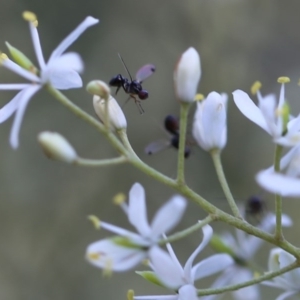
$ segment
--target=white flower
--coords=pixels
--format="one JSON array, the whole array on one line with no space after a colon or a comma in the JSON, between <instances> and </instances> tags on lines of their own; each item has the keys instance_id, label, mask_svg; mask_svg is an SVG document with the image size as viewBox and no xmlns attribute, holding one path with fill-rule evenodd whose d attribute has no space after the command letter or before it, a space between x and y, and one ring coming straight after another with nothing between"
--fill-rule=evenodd
<instances>
[{"instance_id":1,"label":"white flower","mask_svg":"<svg viewBox=\"0 0 300 300\"><path fill-rule=\"evenodd\" d=\"M222 149L225 147L227 140L227 129L226 120L227 116L226 112L227 98L227 94L219 94L216 92L211 92L206 99L198 101L196 110L194 118L193 131L193 135L200 147L207 151L215 148Z\"/></svg>"},{"instance_id":2,"label":"white flower","mask_svg":"<svg viewBox=\"0 0 300 300\"><path fill-rule=\"evenodd\" d=\"M204 237L200 244L188 259L184 267L182 267L175 254L170 244L167 244L169 254L154 246L150 251L151 266L154 271L154 274L158 279L161 284L174 291L178 291L179 294L163 296L164 295L156 296L137 296L133 298L136 300L151 299L174 300L191 300L198 299L194 285L195 281L214 274L225 269L235 261L227 254L218 254L211 256L192 266L195 258L206 245L207 245L211 238L213 233L212 229L209 225L205 225L202 229Z\"/></svg>"},{"instance_id":3,"label":"white flower","mask_svg":"<svg viewBox=\"0 0 300 300\"><path fill-rule=\"evenodd\" d=\"M291 197L300 197L300 145L294 147L284 156L282 158L280 162L280 172L275 172L273 166L265 170L261 171L256 175L256 179L259 185L268 191L272 193L278 194L282 196Z\"/></svg>"},{"instance_id":4,"label":"white flower","mask_svg":"<svg viewBox=\"0 0 300 300\"><path fill-rule=\"evenodd\" d=\"M196 94L199 81L200 81L201 73L200 57L197 51L192 47L188 48L181 56L175 69L174 75L175 91L177 98L181 101L190 103L194 101L194 98Z\"/></svg>"},{"instance_id":5,"label":"white flower","mask_svg":"<svg viewBox=\"0 0 300 300\"><path fill-rule=\"evenodd\" d=\"M105 120L105 104L107 101L108 108L109 122L112 129L117 130L123 129L127 128L127 122L124 114L121 108L115 98L110 95L109 95L108 99L104 99L99 97L98 95L94 95L93 98L93 103L95 111L100 119L104 124Z\"/></svg>"},{"instance_id":6,"label":"white flower","mask_svg":"<svg viewBox=\"0 0 300 300\"><path fill-rule=\"evenodd\" d=\"M119 237L106 239L95 242L88 246L86 253L87 259L94 265L101 268L109 268L115 271L124 271L132 268L147 256L149 249L157 244L163 233L170 231L180 220L184 212L186 205L186 200L182 197L178 195L174 196L164 205L160 209L153 218L151 225L148 224L145 197L145 193L143 188L139 183L135 183L132 187L129 193L129 204L127 207L124 203L123 207L128 217L129 221L136 229L139 233L134 233L122 228L100 221L98 225L112 232L116 233Z\"/></svg>"},{"instance_id":7,"label":"white flower","mask_svg":"<svg viewBox=\"0 0 300 300\"><path fill-rule=\"evenodd\" d=\"M221 238L225 245L232 250L232 255L236 263L228 267L216 280L210 288L217 288L240 283L253 279L253 273L247 267L247 262L251 260L262 244L263 240L251 235L249 235L243 231L236 229L236 237L229 233L224 234ZM238 300L260 300L259 285L253 285L232 292L233 299ZM276 224L276 218L274 214L268 213L258 227L258 228L266 232L271 232ZM291 226L293 221L286 215L282 215L282 226ZM213 295L204 297L203 300L211 300L218 299L219 295Z\"/></svg>"},{"instance_id":8,"label":"white flower","mask_svg":"<svg viewBox=\"0 0 300 300\"><path fill-rule=\"evenodd\" d=\"M89 27L98 23L98 20L92 17L88 17L72 32L57 46L46 63L44 59L41 46L37 29L37 21L33 13L27 13L26 17L29 22L29 26L35 52L40 69L37 75L23 68L2 54L0 59L1 65L30 81L30 83L22 84L0 84L0 90L20 90L20 92L7 104L0 110L0 123L4 122L14 113L16 113L10 136L10 142L13 148L18 147L18 136L22 120L28 103L32 96L41 89L44 85L48 83L59 89L63 89L78 88L82 86L82 81L78 73L83 71L83 63L80 57L77 53L64 53L65 50Z\"/></svg>"},{"instance_id":9,"label":"white flower","mask_svg":"<svg viewBox=\"0 0 300 300\"><path fill-rule=\"evenodd\" d=\"M271 281L265 281L261 284L285 290L286 291L276 298L276 300L283 300L300 293L300 288L299 284L300 280L300 269L298 268L293 270L276 277ZM279 248L276 248L271 250L269 258L269 271L272 272L277 271L295 262L295 257L287 252Z\"/></svg>"},{"instance_id":10,"label":"white flower","mask_svg":"<svg viewBox=\"0 0 300 300\"><path fill-rule=\"evenodd\" d=\"M75 150L67 140L60 134L55 132L50 132L46 131L41 133L38 136L38 141L46 155L50 158L68 163L70 163L74 162L77 157L77 154Z\"/></svg>"},{"instance_id":11,"label":"white flower","mask_svg":"<svg viewBox=\"0 0 300 300\"><path fill-rule=\"evenodd\" d=\"M249 119L270 134L273 138L275 143L287 146L292 146L300 141L300 114L296 119L289 120L291 117L284 111L285 99L285 83L289 82L289 79L285 77L280 77L277 82L282 83L280 93L278 104L277 103L276 98L274 94L270 94L264 97L261 94L259 90L261 84L257 83L255 84L259 86L254 87L258 100L258 106L255 105L248 95L248 94L241 90L237 90L233 92L233 98L235 103L241 112ZM285 116L287 119L285 122Z\"/></svg>"}]
</instances>

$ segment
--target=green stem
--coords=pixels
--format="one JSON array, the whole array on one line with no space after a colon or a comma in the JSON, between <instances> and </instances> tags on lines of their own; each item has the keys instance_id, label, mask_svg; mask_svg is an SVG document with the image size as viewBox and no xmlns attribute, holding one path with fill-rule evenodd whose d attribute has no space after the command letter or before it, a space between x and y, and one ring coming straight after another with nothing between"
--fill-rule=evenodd
<instances>
[{"instance_id":1,"label":"green stem","mask_svg":"<svg viewBox=\"0 0 300 300\"><path fill-rule=\"evenodd\" d=\"M166 176L149 166L139 159L133 150L128 140L125 130L118 132L122 141L122 142L111 132L107 132L101 123L74 104L66 97L62 93L50 86L48 86L49 92L66 107L75 114L95 128L105 136L116 150L125 156L132 165L154 179L172 188L187 198L193 201L209 214L211 214L214 218L224 222L249 234L253 235L281 248L293 255L298 259L300 259L300 250L285 240L280 240L240 219L224 212L216 207L185 185L178 184L178 182Z\"/></svg>"},{"instance_id":2,"label":"green stem","mask_svg":"<svg viewBox=\"0 0 300 300\"><path fill-rule=\"evenodd\" d=\"M81 158L77 158L74 162L75 165L87 167L93 167L106 166L124 163L129 161L128 160L126 157L122 156L120 156L120 157L108 159L98 160Z\"/></svg>"},{"instance_id":3,"label":"green stem","mask_svg":"<svg viewBox=\"0 0 300 300\"><path fill-rule=\"evenodd\" d=\"M177 183L181 185L185 185L185 157L186 139L186 135L187 119L190 106L190 103L180 102L180 123L179 144L178 155L177 176Z\"/></svg>"},{"instance_id":4,"label":"green stem","mask_svg":"<svg viewBox=\"0 0 300 300\"><path fill-rule=\"evenodd\" d=\"M280 195L276 194L275 197L275 203L276 219L275 238L277 238L279 240L284 239L282 231L282 198ZM274 168L275 172L280 172L280 161L283 148L282 146L278 145L276 145L274 159Z\"/></svg>"},{"instance_id":5,"label":"green stem","mask_svg":"<svg viewBox=\"0 0 300 300\"><path fill-rule=\"evenodd\" d=\"M192 226L186 229L169 236L165 239L160 241L159 244L160 245L164 245L167 243L171 243L179 240L186 237L187 236L200 229L211 222L215 220L215 217L211 215L210 215L206 217L206 218Z\"/></svg>"},{"instance_id":6,"label":"green stem","mask_svg":"<svg viewBox=\"0 0 300 300\"><path fill-rule=\"evenodd\" d=\"M210 151L210 152L216 171L219 181L224 193L230 207L234 216L238 218L242 218L240 214L240 212L237 206L233 197L226 179L222 165L220 151L219 149L214 149Z\"/></svg>"},{"instance_id":7,"label":"green stem","mask_svg":"<svg viewBox=\"0 0 300 300\"><path fill-rule=\"evenodd\" d=\"M101 123L93 117L84 111L79 107L72 102L63 94L50 85L48 85L47 88L50 93L51 94L61 103L76 115L96 129L107 137L112 144L117 150L117 151L122 154L126 156L127 152L126 150L122 144L112 132L108 132L103 124Z\"/></svg>"},{"instance_id":8,"label":"green stem","mask_svg":"<svg viewBox=\"0 0 300 300\"><path fill-rule=\"evenodd\" d=\"M241 283L229 286L223 288L209 289L203 289L198 291L198 296L202 296L215 294L219 294L230 291L234 291L245 287L260 283L260 282L271 279L275 277L279 276L296 268L299 267L299 264L296 260L295 262L277 271L273 272L269 272L266 274L257 278Z\"/></svg>"}]
</instances>

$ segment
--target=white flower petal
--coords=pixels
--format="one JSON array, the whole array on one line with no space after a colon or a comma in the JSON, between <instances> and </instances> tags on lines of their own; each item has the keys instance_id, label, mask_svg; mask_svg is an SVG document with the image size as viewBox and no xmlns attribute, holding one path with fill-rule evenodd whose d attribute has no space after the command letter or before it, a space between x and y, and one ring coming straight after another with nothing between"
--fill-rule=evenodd
<instances>
[{"instance_id":1,"label":"white flower petal","mask_svg":"<svg viewBox=\"0 0 300 300\"><path fill-rule=\"evenodd\" d=\"M181 287L178 292L179 295L178 300L198 300L197 292L196 288L192 285L185 285Z\"/></svg>"},{"instance_id":2,"label":"white flower petal","mask_svg":"<svg viewBox=\"0 0 300 300\"><path fill-rule=\"evenodd\" d=\"M150 249L149 254L153 269L155 273L165 286L172 289L176 289L187 283L183 279L183 274L182 270L178 268L178 266L168 254L168 253L155 246Z\"/></svg>"},{"instance_id":3,"label":"white flower petal","mask_svg":"<svg viewBox=\"0 0 300 300\"><path fill-rule=\"evenodd\" d=\"M179 272L183 273L183 269L173 249L170 243L167 243L166 246L170 256L172 259L174 263L175 264L176 264L178 269L182 271Z\"/></svg>"},{"instance_id":4,"label":"white flower petal","mask_svg":"<svg viewBox=\"0 0 300 300\"><path fill-rule=\"evenodd\" d=\"M82 33L88 28L98 23L100 21L90 16L89 16L80 24L63 40L52 53L49 59L48 64L51 60L56 58L60 56L71 44L75 42Z\"/></svg>"},{"instance_id":5,"label":"white flower petal","mask_svg":"<svg viewBox=\"0 0 300 300\"><path fill-rule=\"evenodd\" d=\"M126 271L134 267L143 260L146 256L146 252L142 251L138 249L123 247L115 244L111 239L106 239L90 244L87 248L86 253L86 257L89 262L94 265L100 268L121 272Z\"/></svg>"},{"instance_id":6,"label":"white flower petal","mask_svg":"<svg viewBox=\"0 0 300 300\"><path fill-rule=\"evenodd\" d=\"M78 88L82 87L82 80L79 74L75 71L71 69L61 68L63 69L54 69L50 71L47 75L47 79L49 79L45 82L49 81L56 89L65 90L73 88Z\"/></svg>"},{"instance_id":7,"label":"white flower petal","mask_svg":"<svg viewBox=\"0 0 300 300\"><path fill-rule=\"evenodd\" d=\"M265 119L261 111L254 103L250 98L247 93L246 93L241 90L237 90L233 92L233 97L234 101L238 108L246 117L266 131L270 134L271 134Z\"/></svg>"},{"instance_id":8,"label":"white flower petal","mask_svg":"<svg viewBox=\"0 0 300 300\"><path fill-rule=\"evenodd\" d=\"M19 98L18 106L13 124L11 131L10 137L10 141L11 145L13 148L17 148L19 142L18 137L22 121L27 105L29 102L31 98L41 87L42 86L37 85L33 85L29 87L28 87L22 91L22 95L20 99Z\"/></svg>"},{"instance_id":9,"label":"white flower petal","mask_svg":"<svg viewBox=\"0 0 300 300\"><path fill-rule=\"evenodd\" d=\"M0 84L0 90L22 90L32 85L33 84Z\"/></svg>"},{"instance_id":10,"label":"white flower petal","mask_svg":"<svg viewBox=\"0 0 300 300\"><path fill-rule=\"evenodd\" d=\"M41 82L40 78L34 74L24 69L17 64L15 63L11 60L7 58L5 59L3 59L2 62L1 62L4 67L21 76L24 78L36 83L37 83Z\"/></svg>"},{"instance_id":11,"label":"white flower petal","mask_svg":"<svg viewBox=\"0 0 300 300\"><path fill-rule=\"evenodd\" d=\"M24 94L24 90L22 90L8 103L0 109L0 123L2 123L8 119L17 109L19 104L19 102L23 95Z\"/></svg>"},{"instance_id":12,"label":"white flower petal","mask_svg":"<svg viewBox=\"0 0 300 300\"><path fill-rule=\"evenodd\" d=\"M128 217L130 222L136 229L141 235L145 236L145 237L150 235L151 233L151 229L148 223L147 216L147 212L145 200L145 192L143 187L139 183L135 183L132 187L129 193L129 198Z\"/></svg>"},{"instance_id":13,"label":"white flower petal","mask_svg":"<svg viewBox=\"0 0 300 300\"><path fill-rule=\"evenodd\" d=\"M198 84L200 80L201 75L201 71L200 58L198 52L192 47L191 47L185 51L180 58L174 72L175 91L177 96L179 100L186 102L193 102L197 91Z\"/></svg>"},{"instance_id":14,"label":"white flower petal","mask_svg":"<svg viewBox=\"0 0 300 300\"><path fill-rule=\"evenodd\" d=\"M273 172L269 172L268 170L266 170L259 172L256 176L256 180L260 186L267 190L268 191L275 194L279 194L283 196L294 197L299 197L300 195L300 179L295 178L286 176L285 175Z\"/></svg>"},{"instance_id":15,"label":"white flower petal","mask_svg":"<svg viewBox=\"0 0 300 300\"><path fill-rule=\"evenodd\" d=\"M238 290L233 292L234 299L239 300L256 300L260 298L259 289L257 284L255 285L249 286ZM239 268L234 276L231 281L231 284L237 284L251 280L253 277L252 273L247 269L245 268Z\"/></svg>"},{"instance_id":16,"label":"white flower petal","mask_svg":"<svg viewBox=\"0 0 300 300\"><path fill-rule=\"evenodd\" d=\"M45 68L46 64L44 59L43 54L41 47L38 31L36 26L33 25L32 22L29 22L29 26L33 44L34 49L37 59L38 62L41 69L42 70Z\"/></svg>"},{"instance_id":17,"label":"white flower petal","mask_svg":"<svg viewBox=\"0 0 300 300\"><path fill-rule=\"evenodd\" d=\"M223 270L234 263L234 260L229 255L225 254L217 254L209 257L203 260L192 268L192 275L194 280L196 280L213 275L214 274Z\"/></svg>"},{"instance_id":18,"label":"white flower petal","mask_svg":"<svg viewBox=\"0 0 300 300\"><path fill-rule=\"evenodd\" d=\"M152 231L152 235L155 236L159 236L163 233L167 232L178 224L181 219L186 207L186 201L182 196L178 195L176 195L171 198L168 202L161 207L155 215L151 224Z\"/></svg>"},{"instance_id":19,"label":"white flower petal","mask_svg":"<svg viewBox=\"0 0 300 300\"><path fill-rule=\"evenodd\" d=\"M184 267L184 270L185 278L192 281L192 265L195 258L205 247L209 242L213 234L213 230L211 226L210 225L206 225L202 227L203 237L203 239L199 246L196 249L189 258L186 263Z\"/></svg>"},{"instance_id":20,"label":"white flower petal","mask_svg":"<svg viewBox=\"0 0 300 300\"><path fill-rule=\"evenodd\" d=\"M84 66L83 62L79 54L74 52L69 52L64 54L63 54L57 58L52 60L50 64L49 62L49 68L52 69L58 69L56 70L65 69L71 69L79 73L83 72Z\"/></svg>"},{"instance_id":21,"label":"white flower petal","mask_svg":"<svg viewBox=\"0 0 300 300\"><path fill-rule=\"evenodd\" d=\"M289 298L289 297L294 295L298 293L297 291L288 291L278 296L275 300L283 300Z\"/></svg>"}]
</instances>

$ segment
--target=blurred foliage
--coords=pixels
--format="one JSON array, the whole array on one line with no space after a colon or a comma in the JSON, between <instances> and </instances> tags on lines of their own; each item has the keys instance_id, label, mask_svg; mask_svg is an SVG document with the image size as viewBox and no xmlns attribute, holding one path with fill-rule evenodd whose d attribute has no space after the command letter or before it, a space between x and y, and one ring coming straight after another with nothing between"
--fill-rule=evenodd
<instances>
[{"instance_id":1,"label":"blurred foliage","mask_svg":"<svg viewBox=\"0 0 300 300\"><path fill-rule=\"evenodd\" d=\"M276 82L278 76L291 76L292 82L287 86L287 97L296 115L299 110L298 88L300 39L298 31L300 2L296 0L285 1L193 0L152 1L123 0L51 0L2 0L0 14L0 47L3 52L6 40L34 58L28 27L21 17L22 10L32 10L38 15L41 40L46 58L54 48L85 16L90 15L101 19L101 23L87 31L70 49L81 54L85 62L84 82L94 79L109 80L112 76L124 71L116 53L121 53L133 75L141 65L150 62L156 64L157 72L143 84L151 96L143 104L146 114L140 115L132 100L124 108L129 125L128 132L131 143L141 158L154 167L171 176L175 176L177 151L170 149L155 156L147 157L142 150L148 143L164 136L162 121L167 113L178 114L179 106L174 96L172 75L175 64L181 53L192 45L200 52L203 72L199 92L206 94L213 90L229 93L238 88L248 91L254 80L260 80L263 84L263 93L278 92L280 87ZM44 91L34 97L26 113L21 133L21 146L14 152L7 143L12 120L1 125L0 218L0 299L42 300L83 299L124 299L128 288L134 288L137 294L151 294L163 293L134 274L114 274L112 279L102 278L101 271L89 265L83 258L87 244L105 236L104 232L96 232L85 216L92 213L107 221L121 225L128 226L122 211L110 202L117 192L128 192L132 184L137 181L143 184L146 190L150 214L172 195L173 191L153 181L129 165L108 167L104 169L92 169L78 168L46 160L36 142L36 135L43 130L58 131L68 138L82 156L89 158L103 158L112 157L116 154L106 140L60 105ZM257 171L272 164L273 146L270 138L256 126L244 118L233 104L230 95L228 123L229 128L228 145L223 154L224 167L234 195L241 201L260 191L254 180ZM227 208L208 155L194 146L192 155L187 161L187 183L198 192L223 209ZM71 99L84 109L94 115L91 97L83 89L65 92ZM294 217L295 227L291 230L286 230L286 236L296 244L298 220L295 200L286 200L283 205L284 211ZM197 234L182 243L176 243L175 248L184 262L202 237ZM193 224L206 214L191 204L180 228ZM1 68L0 77L1 82L18 82L17 76ZM6 104L14 93L1 91L1 105ZM258 258L260 264L266 266L267 250L261 252ZM125 103L126 95L120 91L117 98L120 103ZM270 297L275 295L274 291L264 287L263 291ZM222 224L214 224L215 231L220 232ZM207 287L210 282L206 282L200 287ZM273 209L271 197L268 206Z\"/></svg>"}]
</instances>

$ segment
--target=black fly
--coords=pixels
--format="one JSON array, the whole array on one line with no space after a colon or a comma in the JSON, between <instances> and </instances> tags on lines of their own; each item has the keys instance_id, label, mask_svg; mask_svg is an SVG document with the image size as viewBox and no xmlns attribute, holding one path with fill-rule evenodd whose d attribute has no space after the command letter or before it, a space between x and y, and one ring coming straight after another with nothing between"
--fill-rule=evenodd
<instances>
[{"instance_id":1,"label":"black fly","mask_svg":"<svg viewBox=\"0 0 300 300\"><path fill-rule=\"evenodd\" d=\"M142 88L142 82L147 78L152 75L155 71L155 66L151 64L145 65L138 70L136 74L136 79L133 80L131 75L125 63L120 54L118 54L121 61L130 79L127 78L119 74L115 76L110 80L109 85L112 86L117 87L116 94L122 86L124 92L130 95L126 102L131 98L134 100L138 107L141 114L145 113L140 103L140 100L144 100L148 98L149 95L147 91ZM138 98L137 100L136 95Z\"/></svg>"}]
</instances>

